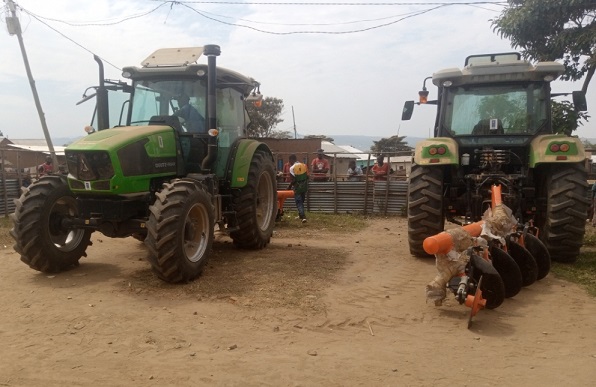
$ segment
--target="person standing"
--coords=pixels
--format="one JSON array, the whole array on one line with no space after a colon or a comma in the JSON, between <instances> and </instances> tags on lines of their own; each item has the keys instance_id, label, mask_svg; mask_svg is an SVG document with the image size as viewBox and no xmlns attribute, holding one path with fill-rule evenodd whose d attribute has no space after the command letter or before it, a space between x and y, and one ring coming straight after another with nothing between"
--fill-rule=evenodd
<instances>
[{"instance_id":1,"label":"person standing","mask_svg":"<svg viewBox=\"0 0 596 387\"><path fill-rule=\"evenodd\" d=\"M307 221L305 214L304 205L306 198L306 194L308 190L308 171L306 165L297 161L296 155L290 155L289 159L292 164L289 171L292 179L287 189L293 189L295 204L302 223L306 223Z\"/></svg>"},{"instance_id":2,"label":"person standing","mask_svg":"<svg viewBox=\"0 0 596 387\"><path fill-rule=\"evenodd\" d=\"M358 166L356 165L356 161L354 160L350 160L349 165L348 172L347 170L348 177L348 181L361 181L362 179L362 174L363 176L362 169Z\"/></svg>"},{"instance_id":3,"label":"person standing","mask_svg":"<svg viewBox=\"0 0 596 387\"><path fill-rule=\"evenodd\" d=\"M384 163L384 157L382 154L377 156L377 162L371 169L374 176L373 180L378 181L386 181L389 173L389 164Z\"/></svg>"},{"instance_id":4,"label":"person standing","mask_svg":"<svg viewBox=\"0 0 596 387\"><path fill-rule=\"evenodd\" d=\"M313 174L313 181L328 181L327 173L330 169L328 160L324 158L324 150L320 148L317 152L317 158L313 159L311 163L311 167Z\"/></svg>"},{"instance_id":5,"label":"person standing","mask_svg":"<svg viewBox=\"0 0 596 387\"><path fill-rule=\"evenodd\" d=\"M293 164L292 159L293 159L295 163L296 159L296 155L290 155L289 158L288 162L285 163L283 167L283 175L282 175L285 182L289 183L292 181L292 177L290 173L290 168Z\"/></svg>"}]
</instances>

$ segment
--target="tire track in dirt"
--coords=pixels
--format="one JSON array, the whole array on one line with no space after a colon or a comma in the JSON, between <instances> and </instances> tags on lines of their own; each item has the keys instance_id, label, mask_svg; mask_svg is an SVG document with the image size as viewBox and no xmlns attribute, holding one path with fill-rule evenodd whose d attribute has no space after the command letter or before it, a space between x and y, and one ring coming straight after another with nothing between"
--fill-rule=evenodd
<instances>
[{"instance_id":1,"label":"tire track in dirt","mask_svg":"<svg viewBox=\"0 0 596 387\"><path fill-rule=\"evenodd\" d=\"M354 326L370 330L374 326L393 326L397 324L409 322L421 322L432 318L425 312L424 297L424 285L434 277L434 260L419 260L409 255L407 241L407 232L403 218L374 219L368 228L353 235L338 237L338 241L350 251L345 269L336 281L325 290L326 317L323 321L313 321L313 328L326 329L346 329ZM420 304L413 308L408 306L411 302L405 303L399 301L404 298L420 300Z\"/></svg>"}]
</instances>

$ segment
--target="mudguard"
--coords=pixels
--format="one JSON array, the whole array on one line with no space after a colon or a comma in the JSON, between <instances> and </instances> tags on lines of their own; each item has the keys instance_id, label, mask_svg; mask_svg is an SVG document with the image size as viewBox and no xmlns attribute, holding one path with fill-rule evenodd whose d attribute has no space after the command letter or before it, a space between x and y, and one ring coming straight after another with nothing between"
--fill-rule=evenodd
<instances>
[{"instance_id":1,"label":"mudguard","mask_svg":"<svg viewBox=\"0 0 596 387\"><path fill-rule=\"evenodd\" d=\"M445 165L459 165L458 154L458 145L454 139L446 137L437 137L424 140L418 143L416 146L414 157L414 162L418 165L424 166Z\"/></svg>"},{"instance_id":2,"label":"mudguard","mask_svg":"<svg viewBox=\"0 0 596 387\"><path fill-rule=\"evenodd\" d=\"M241 139L238 143L233 157L230 163L230 188L243 188L247 183L249 168L255 152L259 150L264 152L273 160L272 152L266 144L253 140L247 139Z\"/></svg>"},{"instance_id":3,"label":"mudguard","mask_svg":"<svg viewBox=\"0 0 596 387\"><path fill-rule=\"evenodd\" d=\"M530 148L530 154L529 167L533 168L542 163L577 163L585 161L585 153L584 148L579 138L571 137L560 134L552 134L548 135L542 135L538 136L531 141Z\"/></svg>"}]
</instances>

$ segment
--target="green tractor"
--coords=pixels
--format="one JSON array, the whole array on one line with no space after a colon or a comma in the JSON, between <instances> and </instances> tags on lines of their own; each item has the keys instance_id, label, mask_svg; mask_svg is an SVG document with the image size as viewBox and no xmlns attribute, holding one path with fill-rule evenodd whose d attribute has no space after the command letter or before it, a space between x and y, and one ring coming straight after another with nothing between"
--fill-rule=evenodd
<instances>
[{"instance_id":1,"label":"green tractor","mask_svg":"<svg viewBox=\"0 0 596 387\"><path fill-rule=\"evenodd\" d=\"M417 143L409 182L408 199L408 232L410 252L417 257L428 256L422 247L424 239L444 230L445 220L461 225L480 220L484 212L491 202L490 189L491 185L501 185L503 201L512 211L519 222L539 230L539 237L548 250L553 260L564 262L575 262L582 246L589 203L584 149L580 139L557 133L557 128L553 128L551 118L551 82L564 72L564 66L555 62L540 62L533 65L522 59L519 52L468 56L463 69L451 68L439 71L424 80L419 104L435 104L437 109L433 138ZM583 111L587 110L585 94L581 92L572 92L575 110ZM438 100L429 101L425 83L428 78L438 87ZM401 120L409 120L416 102L406 101Z\"/></svg>"},{"instance_id":2,"label":"green tractor","mask_svg":"<svg viewBox=\"0 0 596 387\"><path fill-rule=\"evenodd\" d=\"M41 272L59 272L78 265L80 258L86 255L92 232L98 231L109 237L121 238L131 236L144 241L149 251L149 261L158 278L171 283L187 282L199 276L210 254L216 229L227 232L237 247L258 250L268 244L272 234L277 208L274 162L270 149L263 143L244 137L249 120L245 103L260 103L261 98L258 81L215 65L220 46L208 45L203 47L158 50L143 61L142 67L125 67L122 75L133 83L104 80L102 61L98 58L100 81L93 94L84 98L82 102L95 96L97 100L92 126L85 127L89 134L66 148L68 174L43 177L26 189L16 203L11 234L16 241L15 248L24 263ZM195 63L203 55L207 57L207 65Z\"/></svg>"}]
</instances>

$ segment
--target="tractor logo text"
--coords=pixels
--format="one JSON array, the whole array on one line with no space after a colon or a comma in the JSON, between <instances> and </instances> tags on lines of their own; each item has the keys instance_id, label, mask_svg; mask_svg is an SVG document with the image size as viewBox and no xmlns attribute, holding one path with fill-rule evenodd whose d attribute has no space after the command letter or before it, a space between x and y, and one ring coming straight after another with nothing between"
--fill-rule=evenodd
<instances>
[{"instance_id":1,"label":"tractor logo text","mask_svg":"<svg viewBox=\"0 0 596 387\"><path fill-rule=\"evenodd\" d=\"M175 162L171 161L169 162L165 162L155 163L155 168L158 169L171 167L175 167Z\"/></svg>"}]
</instances>

